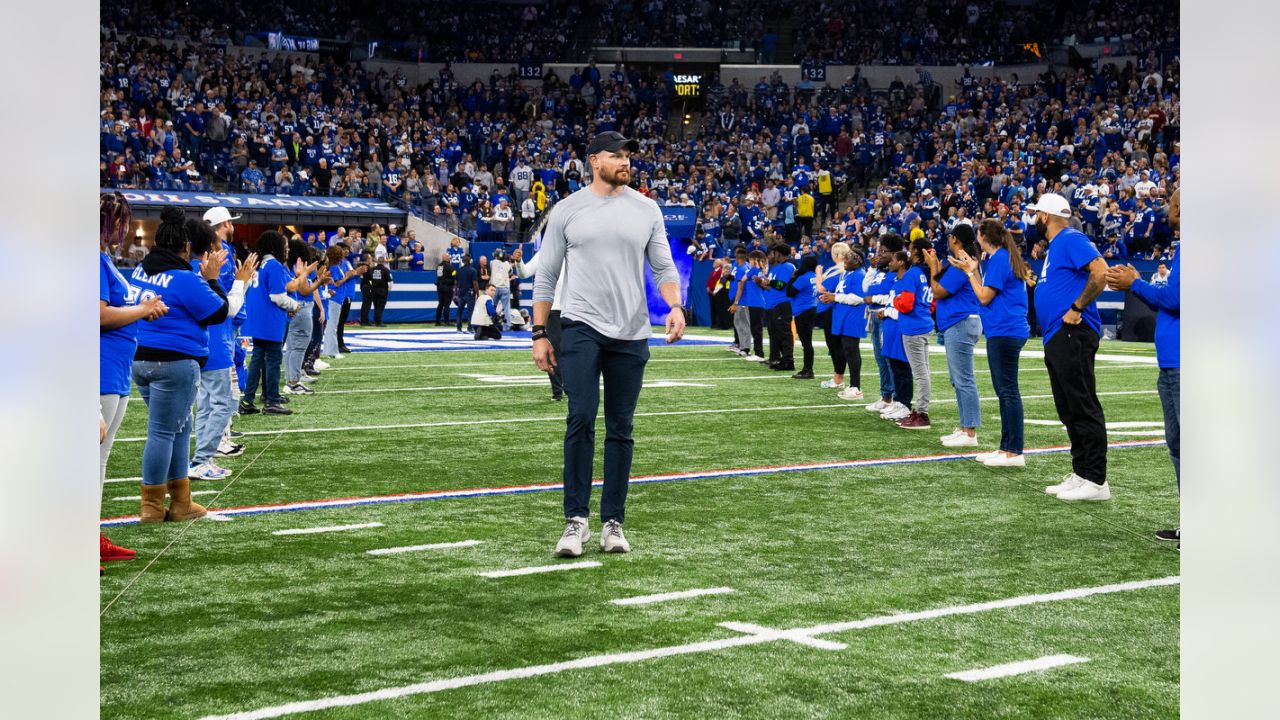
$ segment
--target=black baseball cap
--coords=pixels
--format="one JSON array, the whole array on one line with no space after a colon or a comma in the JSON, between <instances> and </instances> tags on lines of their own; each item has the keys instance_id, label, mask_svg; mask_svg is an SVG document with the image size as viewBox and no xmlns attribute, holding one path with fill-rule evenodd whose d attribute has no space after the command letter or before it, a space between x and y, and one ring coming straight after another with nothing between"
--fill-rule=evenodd
<instances>
[{"instance_id":1,"label":"black baseball cap","mask_svg":"<svg viewBox=\"0 0 1280 720\"><path fill-rule=\"evenodd\" d=\"M637 153L640 145L637 140L627 138L617 131L607 131L597 134L591 141L586 151L587 156L603 152L616 152L624 148Z\"/></svg>"}]
</instances>

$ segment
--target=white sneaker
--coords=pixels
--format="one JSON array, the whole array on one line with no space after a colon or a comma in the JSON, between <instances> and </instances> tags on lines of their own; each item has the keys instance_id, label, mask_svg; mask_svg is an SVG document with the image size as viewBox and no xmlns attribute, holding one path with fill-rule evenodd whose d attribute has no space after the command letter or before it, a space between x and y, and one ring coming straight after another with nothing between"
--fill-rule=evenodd
<instances>
[{"instance_id":1,"label":"white sneaker","mask_svg":"<svg viewBox=\"0 0 1280 720\"><path fill-rule=\"evenodd\" d=\"M1075 488L1080 483L1086 481L1073 473L1071 473L1063 477L1063 481L1056 485L1046 487L1045 492L1052 495L1057 495L1061 493Z\"/></svg>"},{"instance_id":2,"label":"white sneaker","mask_svg":"<svg viewBox=\"0 0 1280 720\"><path fill-rule=\"evenodd\" d=\"M754 354L751 354L744 357L745 360L755 362L764 362L766 359Z\"/></svg>"},{"instance_id":3,"label":"white sneaker","mask_svg":"<svg viewBox=\"0 0 1280 720\"><path fill-rule=\"evenodd\" d=\"M723 348L730 352L739 353L741 349L731 344Z\"/></svg>"},{"instance_id":4,"label":"white sneaker","mask_svg":"<svg viewBox=\"0 0 1280 720\"><path fill-rule=\"evenodd\" d=\"M302 373L298 382L303 383L314 383L318 378Z\"/></svg>"},{"instance_id":5,"label":"white sneaker","mask_svg":"<svg viewBox=\"0 0 1280 720\"><path fill-rule=\"evenodd\" d=\"M336 353L330 357L336 360L340 360L346 357L346 355L341 353Z\"/></svg>"},{"instance_id":6,"label":"white sneaker","mask_svg":"<svg viewBox=\"0 0 1280 720\"><path fill-rule=\"evenodd\" d=\"M217 480L224 479L230 475L231 471L221 467L211 462L206 462L189 468L188 477L192 479L211 480Z\"/></svg>"},{"instance_id":7,"label":"white sneaker","mask_svg":"<svg viewBox=\"0 0 1280 720\"><path fill-rule=\"evenodd\" d=\"M1025 456L1020 454L1011 456L1001 453L983 462L985 466L992 467L1025 467Z\"/></svg>"},{"instance_id":8,"label":"white sneaker","mask_svg":"<svg viewBox=\"0 0 1280 720\"><path fill-rule=\"evenodd\" d=\"M316 359L313 364L314 368L321 371L331 368L330 364L321 359Z\"/></svg>"},{"instance_id":9,"label":"white sneaker","mask_svg":"<svg viewBox=\"0 0 1280 720\"><path fill-rule=\"evenodd\" d=\"M852 401L861 400L864 398L864 394L859 388L853 387L849 387L837 394L840 399Z\"/></svg>"},{"instance_id":10,"label":"white sneaker","mask_svg":"<svg viewBox=\"0 0 1280 720\"><path fill-rule=\"evenodd\" d=\"M971 436L962 431L958 431L950 435L944 436L941 440L941 444L945 447L973 447L978 445L978 441L976 435Z\"/></svg>"},{"instance_id":11,"label":"white sneaker","mask_svg":"<svg viewBox=\"0 0 1280 720\"><path fill-rule=\"evenodd\" d=\"M843 389L845 386L843 382L837 383L833 380L825 380L819 386L825 389Z\"/></svg>"},{"instance_id":12,"label":"white sneaker","mask_svg":"<svg viewBox=\"0 0 1280 720\"><path fill-rule=\"evenodd\" d=\"M586 517L575 517L568 520L563 534L556 546L555 554L560 557L578 557L583 553L582 544L591 537Z\"/></svg>"},{"instance_id":13,"label":"white sneaker","mask_svg":"<svg viewBox=\"0 0 1280 720\"><path fill-rule=\"evenodd\" d=\"M1083 480L1072 489L1063 491L1057 494L1058 499L1066 501L1104 501L1112 499L1108 483L1105 481L1100 485L1087 480Z\"/></svg>"},{"instance_id":14,"label":"white sneaker","mask_svg":"<svg viewBox=\"0 0 1280 720\"><path fill-rule=\"evenodd\" d=\"M973 459L983 464L987 461L1003 454L1001 451L994 451L992 452L978 454Z\"/></svg>"},{"instance_id":15,"label":"white sneaker","mask_svg":"<svg viewBox=\"0 0 1280 720\"><path fill-rule=\"evenodd\" d=\"M887 403L882 399L880 399L864 408L870 412L882 412L888 408L892 403Z\"/></svg>"},{"instance_id":16,"label":"white sneaker","mask_svg":"<svg viewBox=\"0 0 1280 720\"><path fill-rule=\"evenodd\" d=\"M911 414L911 410L903 404L895 401L888 406L879 416L883 419L896 421L906 418Z\"/></svg>"},{"instance_id":17,"label":"white sneaker","mask_svg":"<svg viewBox=\"0 0 1280 720\"><path fill-rule=\"evenodd\" d=\"M315 391L300 382L293 384L286 384L283 388L283 393L291 395L310 395L315 394Z\"/></svg>"},{"instance_id":18,"label":"white sneaker","mask_svg":"<svg viewBox=\"0 0 1280 720\"><path fill-rule=\"evenodd\" d=\"M607 553L626 553L630 551L630 546L623 533L621 523L615 520L611 520L604 524L601 534L600 542L602 550Z\"/></svg>"}]
</instances>

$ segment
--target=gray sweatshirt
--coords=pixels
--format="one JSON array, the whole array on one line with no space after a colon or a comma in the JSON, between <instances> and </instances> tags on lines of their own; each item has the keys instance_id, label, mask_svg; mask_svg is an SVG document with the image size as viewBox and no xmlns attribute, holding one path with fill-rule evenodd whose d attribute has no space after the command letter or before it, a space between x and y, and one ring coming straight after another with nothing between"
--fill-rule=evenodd
<instances>
[{"instance_id":1,"label":"gray sweatshirt","mask_svg":"<svg viewBox=\"0 0 1280 720\"><path fill-rule=\"evenodd\" d=\"M668 243L661 211L655 202L628 187L615 197L601 197L586 186L554 206L549 216L538 257L539 265L534 285L533 302L552 302L562 273L561 304L562 318L584 322L605 336L625 340L645 339L652 336L644 277L644 266L647 259L657 286L680 281Z\"/></svg>"}]
</instances>

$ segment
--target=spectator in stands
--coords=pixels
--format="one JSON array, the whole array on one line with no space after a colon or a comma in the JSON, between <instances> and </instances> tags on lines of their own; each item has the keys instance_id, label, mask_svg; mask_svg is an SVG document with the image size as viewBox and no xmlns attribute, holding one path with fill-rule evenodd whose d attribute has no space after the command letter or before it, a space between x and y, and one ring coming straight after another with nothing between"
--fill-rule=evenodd
<instances>
[{"instance_id":1,"label":"spectator in stands","mask_svg":"<svg viewBox=\"0 0 1280 720\"><path fill-rule=\"evenodd\" d=\"M262 172L257 168L257 161L253 159L249 159L248 166L241 174L241 179L242 189L251 193L260 193L265 192L265 178Z\"/></svg>"}]
</instances>

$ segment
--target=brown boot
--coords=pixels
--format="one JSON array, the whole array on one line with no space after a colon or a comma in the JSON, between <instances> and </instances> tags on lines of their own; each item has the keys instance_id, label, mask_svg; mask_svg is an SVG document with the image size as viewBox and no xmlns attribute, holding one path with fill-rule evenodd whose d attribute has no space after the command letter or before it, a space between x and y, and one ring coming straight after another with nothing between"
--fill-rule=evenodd
<instances>
[{"instance_id":1,"label":"brown boot","mask_svg":"<svg viewBox=\"0 0 1280 720\"><path fill-rule=\"evenodd\" d=\"M141 485L141 508L140 523L160 523L166 519L166 515L164 503L167 491L166 485Z\"/></svg>"},{"instance_id":2,"label":"brown boot","mask_svg":"<svg viewBox=\"0 0 1280 720\"><path fill-rule=\"evenodd\" d=\"M168 480L167 488L170 499L169 511L164 516L164 521L184 521L204 517L207 513L207 509L191 500L190 480L187 478Z\"/></svg>"}]
</instances>

